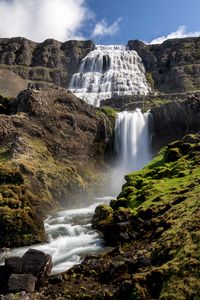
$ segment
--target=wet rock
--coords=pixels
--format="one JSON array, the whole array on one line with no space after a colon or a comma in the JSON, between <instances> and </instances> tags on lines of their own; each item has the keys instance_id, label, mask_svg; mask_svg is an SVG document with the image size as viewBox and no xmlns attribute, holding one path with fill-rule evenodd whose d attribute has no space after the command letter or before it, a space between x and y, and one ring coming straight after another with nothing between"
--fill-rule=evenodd
<instances>
[{"instance_id":1,"label":"wet rock","mask_svg":"<svg viewBox=\"0 0 200 300\"><path fill-rule=\"evenodd\" d=\"M19 274L22 272L22 261L21 257L10 257L5 259L5 265L7 269L8 269L10 273Z\"/></svg>"},{"instance_id":2,"label":"wet rock","mask_svg":"<svg viewBox=\"0 0 200 300\"><path fill-rule=\"evenodd\" d=\"M22 273L27 274L31 274L37 278L37 283L42 283L50 276L52 268L52 258L50 255L46 254L41 251L33 249L30 249L23 255L22 260L23 262Z\"/></svg>"},{"instance_id":3,"label":"wet rock","mask_svg":"<svg viewBox=\"0 0 200 300\"><path fill-rule=\"evenodd\" d=\"M12 274L9 279L8 284L8 292L21 292L19 291L33 292L35 289L36 280L38 279L31 274Z\"/></svg>"},{"instance_id":4,"label":"wet rock","mask_svg":"<svg viewBox=\"0 0 200 300\"><path fill-rule=\"evenodd\" d=\"M103 204L96 207L95 212L92 219L92 225L94 228L103 230L103 229L107 224L107 223L111 222L112 218L112 213L113 211L111 207L105 204Z\"/></svg>"}]
</instances>

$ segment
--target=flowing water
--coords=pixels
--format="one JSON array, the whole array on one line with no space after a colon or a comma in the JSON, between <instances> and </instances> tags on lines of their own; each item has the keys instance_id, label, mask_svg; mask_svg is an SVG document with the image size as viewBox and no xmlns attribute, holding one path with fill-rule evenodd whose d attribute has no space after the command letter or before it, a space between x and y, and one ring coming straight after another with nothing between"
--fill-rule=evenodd
<instances>
[{"instance_id":1,"label":"flowing water","mask_svg":"<svg viewBox=\"0 0 200 300\"><path fill-rule=\"evenodd\" d=\"M150 161L152 157L151 144L150 124L152 115L148 112L143 114L140 109L136 109L136 110L132 112L126 111L121 112L117 114L115 129L116 135L115 145L118 156L117 163L125 172L132 171L136 171L142 168Z\"/></svg>"},{"instance_id":2,"label":"flowing water","mask_svg":"<svg viewBox=\"0 0 200 300\"><path fill-rule=\"evenodd\" d=\"M96 206L102 203L108 203L111 197L95 198L94 201L95 203L87 207L83 208L62 211L48 217L45 222L45 228L49 238L49 242L45 244L35 245L28 247L17 248L10 251L7 251L0 254L0 264L3 264L6 257L13 256L21 256L30 248L40 250L51 255L53 260L53 273L58 273L66 270L76 264L80 263L84 255L99 251L103 246L103 242L98 233L91 228L91 220Z\"/></svg>"},{"instance_id":3,"label":"flowing water","mask_svg":"<svg viewBox=\"0 0 200 300\"><path fill-rule=\"evenodd\" d=\"M136 109L136 110L132 112L128 111L123 111L117 114L116 122L115 127L115 148L117 156L116 165L112 170L110 176L112 180L110 185L112 193L119 194L122 186L125 182L124 177L125 174L142 169L152 158L151 141L151 127L152 117L151 113L147 112L143 114L140 109Z\"/></svg>"},{"instance_id":4,"label":"flowing water","mask_svg":"<svg viewBox=\"0 0 200 300\"><path fill-rule=\"evenodd\" d=\"M92 51L82 60L79 72L73 75L69 88L76 96L95 106L100 106L100 101L102 100L111 98L116 96L133 95L145 95L150 92L150 88L147 82L145 74L145 70L141 59L138 55L136 51L129 50L124 46L113 46L115 45L107 46L97 45L93 51Z\"/></svg>"}]
</instances>

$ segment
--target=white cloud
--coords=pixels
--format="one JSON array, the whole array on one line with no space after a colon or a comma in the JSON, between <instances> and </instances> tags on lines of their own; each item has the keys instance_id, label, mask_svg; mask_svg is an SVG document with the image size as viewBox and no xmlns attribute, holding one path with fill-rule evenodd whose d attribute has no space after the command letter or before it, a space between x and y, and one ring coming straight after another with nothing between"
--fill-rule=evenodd
<instances>
[{"instance_id":1,"label":"white cloud","mask_svg":"<svg viewBox=\"0 0 200 300\"><path fill-rule=\"evenodd\" d=\"M122 18L119 18L109 26L105 20L103 20L95 25L94 29L92 33L92 37L101 37L107 35L113 36L114 35L118 33L120 29L119 26L120 21L121 23Z\"/></svg>"},{"instance_id":2,"label":"white cloud","mask_svg":"<svg viewBox=\"0 0 200 300\"><path fill-rule=\"evenodd\" d=\"M171 33L166 36L162 36L155 39L150 42L149 44L160 44L164 42L165 40L170 39L180 38L191 37L199 37L200 35L200 31L192 32L187 32L187 30L186 26L179 26L177 30L176 31Z\"/></svg>"},{"instance_id":3,"label":"white cloud","mask_svg":"<svg viewBox=\"0 0 200 300\"><path fill-rule=\"evenodd\" d=\"M35 41L42 41L48 38L53 38L61 41L65 41L69 39L83 38L80 33L81 30L86 21L91 17L91 12L87 9L86 0L12 0L8 1L4 0L0 0L0 37L6 37L23 36Z\"/></svg>"}]
</instances>

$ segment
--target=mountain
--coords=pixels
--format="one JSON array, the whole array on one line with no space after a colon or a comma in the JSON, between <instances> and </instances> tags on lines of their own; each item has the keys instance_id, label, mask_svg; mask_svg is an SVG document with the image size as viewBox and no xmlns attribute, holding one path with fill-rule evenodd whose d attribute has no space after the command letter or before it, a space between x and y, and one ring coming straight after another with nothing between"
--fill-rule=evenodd
<instances>
[{"instance_id":1,"label":"mountain","mask_svg":"<svg viewBox=\"0 0 200 300\"><path fill-rule=\"evenodd\" d=\"M114 159L115 119L118 110L132 110L139 106L143 111L150 110L153 117L151 138L155 157L143 170L126 175L120 194L107 205L97 206L91 225L100 232L104 239L107 247L101 253L85 257L83 263L74 267L67 272L51 276L43 286L36 286L37 292L32 295L14 295L21 300L26 299L89 299L116 300L125 299L148 300L152 299L169 300L199 300L199 220L200 106L200 81L199 77L200 65L200 38L190 38L169 40L160 45L147 45L137 40L128 42L129 48L137 51L143 62L146 72L146 78L151 88L151 93L146 96L115 97L104 102L107 106L97 108L90 106L66 89L73 74L79 70L81 60L95 47L92 41L70 41L63 43L53 40L47 40L42 43L36 43L23 38L0 39L0 247L17 247L47 241L44 226L44 219L49 212L54 212L62 207L80 206L105 190L109 182L109 171ZM0 278L4 277L5 267L0 265Z\"/></svg>"}]
</instances>

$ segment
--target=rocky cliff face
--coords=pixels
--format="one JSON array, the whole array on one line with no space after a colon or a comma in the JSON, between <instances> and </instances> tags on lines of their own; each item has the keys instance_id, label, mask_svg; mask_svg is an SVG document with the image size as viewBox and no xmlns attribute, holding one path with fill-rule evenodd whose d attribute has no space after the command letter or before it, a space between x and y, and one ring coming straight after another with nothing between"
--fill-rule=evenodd
<instances>
[{"instance_id":1,"label":"rocky cliff face","mask_svg":"<svg viewBox=\"0 0 200 300\"><path fill-rule=\"evenodd\" d=\"M156 108L151 109L151 114L152 112L154 122L154 126L153 147L156 152L163 146L177 139L181 138L185 135L189 133L198 133L200 130L200 96L191 95L187 100L183 101L176 101L168 103L159 107L154 107Z\"/></svg>"},{"instance_id":2,"label":"rocky cliff face","mask_svg":"<svg viewBox=\"0 0 200 300\"><path fill-rule=\"evenodd\" d=\"M9 96L16 96L18 92L26 86L28 82L45 82L51 84L55 84L63 87L67 87L72 74L78 71L81 59L85 57L94 47L93 41L69 41L62 43L51 39L47 40L42 43L36 43L26 39L20 38L0 39L0 93ZM162 92L184 92L190 90L197 90L200 86L200 80L198 75L200 71L200 38L187 38L179 39L169 40L160 45L147 45L138 40L129 41L128 45L130 49L136 50L141 57L145 66L147 73L147 78L151 86ZM5 90L5 82L11 81L10 85Z\"/></svg>"},{"instance_id":3,"label":"rocky cliff face","mask_svg":"<svg viewBox=\"0 0 200 300\"><path fill-rule=\"evenodd\" d=\"M149 74L147 75L152 83L152 78L155 86L158 91L167 92L176 92L180 91L184 92L190 90L196 90L200 88L200 79L198 75L200 71L200 38L186 38L182 39L174 39L165 41L163 44L157 45L147 45L138 40L130 41L128 43L129 49L136 50L141 57L145 66L146 70Z\"/></svg>"},{"instance_id":4,"label":"rocky cliff face","mask_svg":"<svg viewBox=\"0 0 200 300\"><path fill-rule=\"evenodd\" d=\"M105 154L112 132L113 120L104 112L95 109L62 88L54 89L28 90L21 92L15 100L8 100L0 97L1 106L0 131L0 246L17 246L25 244L31 244L45 239L42 217L51 209L61 205L66 206L78 205L87 200L87 194L96 188L95 194L100 186L100 180L105 171ZM12 239L14 233L16 239Z\"/></svg>"},{"instance_id":5,"label":"rocky cliff face","mask_svg":"<svg viewBox=\"0 0 200 300\"><path fill-rule=\"evenodd\" d=\"M67 87L72 74L78 71L79 65L82 58L83 58L93 49L94 45L92 41L69 41L62 43L51 39L47 40L42 43L36 43L21 37L17 38L5 39L0 39L0 71L2 74L0 78L0 93L10 96L16 96L22 89L24 84L26 87L28 82L32 81L36 82L41 81L51 84L55 84L63 87ZM15 77L14 83L10 81L10 84L6 92L3 82L10 78L11 74ZM17 87L22 79L24 80L18 89ZM11 72L9 75L7 71Z\"/></svg>"}]
</instances>

